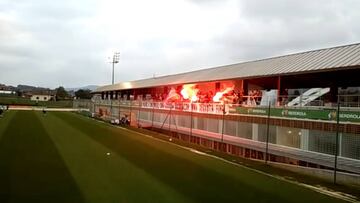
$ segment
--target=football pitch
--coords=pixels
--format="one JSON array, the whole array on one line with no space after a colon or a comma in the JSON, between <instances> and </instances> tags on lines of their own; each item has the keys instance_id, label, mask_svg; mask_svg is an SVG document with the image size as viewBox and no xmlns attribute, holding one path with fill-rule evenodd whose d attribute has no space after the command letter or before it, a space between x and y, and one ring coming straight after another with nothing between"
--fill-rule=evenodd
<instances>
[{"instance_id":1,"label":"football pitch","mask_svg":"<svg viewBox=\"0 0 360 203\"><path fill-rule=\"evenodd\" d=\"M53 112L44 115L40 112L28 111L8 111L0 121L0 202L97 202L101 203L116 202L254 202L345 202L289 182L281 180L207 156L193 152L187 149L128 130L114 127L73 113Z\"/></svg>"}]
</instances>

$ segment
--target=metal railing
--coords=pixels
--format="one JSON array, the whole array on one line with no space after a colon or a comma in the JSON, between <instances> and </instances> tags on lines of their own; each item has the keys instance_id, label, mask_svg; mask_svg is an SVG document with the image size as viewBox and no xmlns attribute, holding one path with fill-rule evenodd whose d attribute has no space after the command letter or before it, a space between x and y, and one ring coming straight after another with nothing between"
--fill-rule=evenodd
<instances>
[{"instance_id":1,"label":"metal railing","mask_svg":"<svg viewBox=\"0 0 360 203\"><path fill-rule=\"evenodd\" d=\"M115 107L150 108L157 109L170 110L200 113L215 114L238 114L261 115L266 116L264 109L268 108L268 105L255 105L233 104L211 103L200 103L178 102L160 102L146 101L114 100L99 100L94 102L94 105L97 105ZM332 105L326 106L294 106L290 107L285 105L279 105L278 102L271 105L272 111L273 112L272 116L296 118L324 120L334 120L336 113L336 106ZM342 113L340 120L342 121L350 121L353 117L352 121L360 120L359 116L360 110L360 106L352 105L350 107L349 103L344 103L340 102L340 105Z\"/></svg>"},{"instance_id":2,"label":"metal railing","mask_svg":"<svg viewBox=\"0 0 360 203\"><path fill-rule=\"evenodd\" d=\"M119 119L125 115L129 116L131 123L144 124L153 127L167 128L171 131L189 131L190 135L202 133L206 136L214 134L221 142L225 142L235 138L247 141L246 148L256 144L261 146L261 151L265 152L264 162L270 153L281 156L287 156L306 161L334 168L334 174L336 175L337 164L340 164L340 169L351 171L360 164L360 158L358 152L353 145L359 142L358 134L353 134L339 133L339 122L359 122L360 118L360 106L352 105L350 109L348 103L354 101L342 100L343 95L339 97L338 106L303 106L289 107L279 102L273 103L269 102L270 105L260 105L259 98L252 98L246 97L244 100L254 99L256 105L251 105L252 102L238 104L206 103L172 102L142 101L118 100L94 100L95 112L102 108L111 113L105 115L112 119ZM302 119L323 120L336 124L336 133L324 131L304 129L298 129L279 126L270 126L270 118L278 117L294 119ZM252 132L253 127L251 123L242 123L238 121L227 120L226 114L237 115L260 116L267 118L266 124L256 124L257 130L245 136L248 127ZM196 115L192 113L217 114L223 116L216 119L209 117ZM173 111L178 111L189 112L185 114L177 114ZM276 139L274 140L273 133L275 133ZM167 111L155 111L155 109L162 110ZM316 154L318 159L313 158ZM341 156L338 161L337 156ZM354 172L359 172L359 170L354 170ZM255 146L254 149L258 150Z\"/></svg>"}]
</instances>

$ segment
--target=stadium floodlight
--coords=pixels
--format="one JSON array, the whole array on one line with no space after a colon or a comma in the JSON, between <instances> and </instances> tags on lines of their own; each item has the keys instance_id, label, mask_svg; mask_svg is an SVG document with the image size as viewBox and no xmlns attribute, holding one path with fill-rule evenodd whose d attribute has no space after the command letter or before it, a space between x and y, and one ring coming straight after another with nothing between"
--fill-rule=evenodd
<instances>
[{"instance_id":1,"label":"stadium floodlight","mask_svg":"<svg viewBox=\"0 0 360 203\"><path fill-rule=\"evenodd\" d=\"M120 52L115 52L113 56L112 63L111 61L112 65L112 84L114 84L114 67L115 63L119 63Z\"/></svg>"}]
</instances>

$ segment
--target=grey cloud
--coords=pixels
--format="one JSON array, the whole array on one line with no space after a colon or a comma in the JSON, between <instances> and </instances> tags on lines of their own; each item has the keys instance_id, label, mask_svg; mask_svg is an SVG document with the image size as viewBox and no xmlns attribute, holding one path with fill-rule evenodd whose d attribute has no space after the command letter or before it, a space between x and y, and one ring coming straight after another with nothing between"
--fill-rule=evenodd
<instances>
[{"instance_id":1,"label":"grey cloud","mask_svg":"<svg viewBox=\"0 0 360 203\"><path fill-rule=\"evenodd\" d=\"M114 48L121 52L120 63L116 65L116 81L134 80L149 77L155 73L157 76L238 62L332 46L356 42L360 40L359 12L360 2L355 0L333 1L320 0L316 1L297 1L277 0L271 1L249 0L237 1L232 5L239 5L237 17L231 25L215 35L209 32L210 40L175 39L170 36L165 37L159 36L128 42L124 39L112 41L107 33L100 26L96 30L87 28L82 22L90 24L93 17L97 12L97 1L55 1L35 0L30 2L25 0L11 1L2 0L0 4L0 12L10 14L15 13L15 20L2 19L0 14L0 83L16 84L21 83L54 87L61 85L72 87L90 84L103 84L110 83L111 77L111 64L107 63L106 52ZM209 6L213 8L224 3L223 1L188 0L199 8L205 9ZM114 26L121 27L114 18ZM116 33L121 34L121 29ZM150 23L144 19L144 23Z\"/></svg>"},{"instance_id":2,"label":"grey cloud","mask_svg":"<svg viewBox=\"0 0 360 203\"><path fill-rule=\"evenodd\" d=\"M8 12L17 11L16 20L7 24L6 30L0 38L0 57L4 59L0 63L0 67L2 72L0 79L2 83L8 83L16 85L16 83L26 83L36 85L42 85L54 87L61 83L78 84L84 84L84 78L78 79L90 72L88 67L92 67L96 71L100 67L97 60L93 60L98 50L105 48L100 45L101 40L94 40L94 36L90 33L85 33L81 25L74 24L74 20L88 17L86 15L90 7L73 7L72 1L38 1L13 1L7 3ZM11 40L4 39L6 34ZM28 39L24 41L24 34ZM75 73L80 77L76 77Z\"/></svg>"},{"instance_id":3,"label":"grey cloud","mask_svg":"<svg viewBox=\"0 0 360 203\"><path fill-rule=\"evenodd\" d=\"M246 19L245 25L243 20L241 20L234 24L222 35L214 39L214 42L218 44L228 53L230 58L240 60L251 60L309 50L339 45L349 43L357 42L360 38L354 34L360 27L356 22L359 18L356 7L344 7L343 3L336 1L324 1L326 0L304 2L300 1L290 1L281 0L269 1L245 0L240 4L241 12L239 19ZM355 4L359 3L352 1L347 1ZM348 19L341 16L350 16Z\"/></svg>"},{"instance_id":4,"label":"grey cloud","mask_svg":"<svg viewBox=\"0 0 360 203\"><path fill-rule=\"evenodd\" d=\"M199 6L216 6L221 5L230 1L231 0L188 0L188 2L195 4Z\"/></svg>"}]
</instances>

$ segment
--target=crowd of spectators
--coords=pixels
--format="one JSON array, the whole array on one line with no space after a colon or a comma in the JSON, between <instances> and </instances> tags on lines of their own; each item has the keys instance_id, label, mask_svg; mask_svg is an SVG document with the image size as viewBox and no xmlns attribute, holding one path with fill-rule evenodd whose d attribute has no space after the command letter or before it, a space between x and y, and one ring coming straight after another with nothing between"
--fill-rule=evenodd
<instances>
[{"instance_id":1,"label":"crowd of spectators","mask_svg":"<svg viewBox=\"0 0 360 203\"><path fill-rule=\"evenodd\" d=\"M249 90L248 95L244 95L242 91L241 91L232 90L228 92L223 94L220 100L221 102L234 104L255 105L259 103L261 99L261 91L259 90ZM214 103L213 99L215 95L216 94L212 91L204 92L206 91L198 91L197 95L198 99L195 103ZM150 100L156 102L162 102L168 99L169 98L169 94L164 93L162 94L157 94L144 96L145 100ZM174 97L176 101L183 102L188 102L189 100L190 99L185 99L179 94L177 95L180 97ZM173 101L171 99L167 101Z\"/></svg>"}]
</instances>

